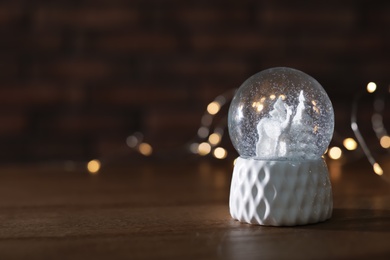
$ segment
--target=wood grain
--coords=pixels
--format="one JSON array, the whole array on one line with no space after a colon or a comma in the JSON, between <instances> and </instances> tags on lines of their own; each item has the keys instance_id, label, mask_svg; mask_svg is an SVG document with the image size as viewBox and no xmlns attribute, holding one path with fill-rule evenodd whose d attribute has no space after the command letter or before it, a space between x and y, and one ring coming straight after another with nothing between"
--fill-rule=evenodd
<instances>
[{"instance_id":1,"label":"wood grain","mask_svg":"<svg viewBox=\"0 0 390 260\"><path fill-rule=\"evenodd\" d=\"M0 259L201 259L385 259L390 256L390 193L389 184L371 172L367 162L360 162L343 166L336 163L329 164L330 174L333 185L335 208L332 219L319 224L294 227L265 227L242 224L231 219L228 210L228 198L232 166L209 161L139 164L130 166L105 168L96 175L90 175L83 170L66 171L56 166L22 166L2 167L0 173Z\"/></svg>"}]
</instances>

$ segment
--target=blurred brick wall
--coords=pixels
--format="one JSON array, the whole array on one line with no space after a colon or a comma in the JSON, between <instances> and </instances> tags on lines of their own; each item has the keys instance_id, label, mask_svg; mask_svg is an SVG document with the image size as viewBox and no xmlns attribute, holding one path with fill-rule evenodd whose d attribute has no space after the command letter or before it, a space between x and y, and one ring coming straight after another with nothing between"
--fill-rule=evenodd
<instances>
[{"instance_id":1,"label":"blurred brick wall","mask_svg":"<svg viewBox=\"0 0 390 260\"><path fill-rule=\"evenodd\" d=\"M205 107L217 95L238 86L252 74L272 66L289 66L302 70L316 78L327 90L335 105L337 123L342 126L347 121L344 111L349 107L351 95L370 81L386 84L390 83L389 75L390 61L390 1L323 1L307 5L306 1L272 0L213 1L107 0L29 1L14 0L0 2L0 162L66 159L82 160L104 155L121 148L127 135L138 130L144 132L148 141L163 148L180 144L195 134Z\"/></svg>"}]
</instances>

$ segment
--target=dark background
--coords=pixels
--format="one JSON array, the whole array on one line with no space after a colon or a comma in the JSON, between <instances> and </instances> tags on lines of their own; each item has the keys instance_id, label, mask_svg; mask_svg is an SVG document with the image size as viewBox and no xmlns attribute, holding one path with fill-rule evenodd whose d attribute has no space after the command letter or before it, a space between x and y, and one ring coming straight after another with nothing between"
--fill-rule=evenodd
<instances>
[{"instance_id":1,"label":"dark background","mask_svg":"<svg viewBox=\"0 0 390 260\"><path fill-rule=\"evenodd\" d=\"M136 131L144 132L146 141L157 150L163 151L183 144L196 133L207 104L220 94L237 87L247 78L258 71L275 66L288 66L304 71L318 80L329 94L336 111L336 129L346 136L350 135L349 124L350 107L353 95L364 88L370 80L385 88L389 86L390 50L390 1L298 1L280 0L204 1L115 0L107 1L96 0L30 1L15 0L0 2L0 162L20 162L58 160L88 160L95 157L114 156L114 151L124 149L126 137Z\"/></svg>"}]
</instances>

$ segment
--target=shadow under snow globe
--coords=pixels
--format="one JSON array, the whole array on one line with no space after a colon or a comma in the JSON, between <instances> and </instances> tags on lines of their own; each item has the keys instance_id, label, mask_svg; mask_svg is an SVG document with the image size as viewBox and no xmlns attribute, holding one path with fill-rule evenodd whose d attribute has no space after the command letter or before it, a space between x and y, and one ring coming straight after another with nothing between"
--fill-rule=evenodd
<instances>
[{"instance_id":1,"label":"shadow under snow globe","mask_svg":"<svg viewBox=\"0 0 390 260\"><path fill-rule=\"evenodd\" d=\"M334 128L334 113L330 99L320 84L312 77L300 71L290 68L278 67L262 71L254 75L244 82L237 91L231 103L229 110L228 127L232 143L240 156L236 161L234 168L229 201L230 211L233 218L242 222L261 225L282 226L302 225L324 221L331 217L333 207L332 192L326 164L323 157L332 137Z\"/></svg>"}]
</instances>

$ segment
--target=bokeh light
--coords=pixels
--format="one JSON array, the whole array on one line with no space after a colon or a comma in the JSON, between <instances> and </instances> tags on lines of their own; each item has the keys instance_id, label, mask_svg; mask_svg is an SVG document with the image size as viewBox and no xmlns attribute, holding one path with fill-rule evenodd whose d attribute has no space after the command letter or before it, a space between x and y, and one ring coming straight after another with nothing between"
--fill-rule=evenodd
<instances>
[{"instance_id":1,"label":"bokeh light","mask_svg":"<svg viewBox=\"0 0 390 260\"><path fill-rule=\"evenodd\" d=\"M380 139L380 144L383 148L387 149L390 148L390 137L388 136L382 136Z\"/></svg>"},{"instance_id":2,"label":"bokeh light","mask_svg":"<svg viewBox=\"0 0 390 260\"><path fill-rule=\"evenodd\" d=\"M367 92L372 93L376 91L377 87L376 83L372 82L369 82L367 85Z\"/></svg>"},{"instance_id":3,"label":"bokeh light","mask_svg":"<svg viewBox=\"0 0 390 260\"><path fill-rule=\"evenodd\" d=\"M205 142L204 142L200 144L199 143L198 150L198 154L202 156L204 156L210 153L211 149L211 147L209 143Z\"/></svg>"},{"instance_id":4,"label":"bokeh light","mask_svg":"<svg viewBox=\"0 0 390 260\"><path fill-rule=\"evenodd\" d=\"M223 159L227 157L227 152L224 148L220 147L217 147L213 152L214 157L218 159Z\"/></svg>"},{"instance_id":5,"label":"bokeh light","mask_svg":"<svg viewBox=\"0 0 390 260\"><path fill-rule=\"evenodd\" d=\"M90 161L89 161L87 165L87 170L92 174L97 174L101 167L101 162L99 160L95 159Z\"/></svg>"},{"instance_id":6,"label":"bokeh light","mask_svg":"<svg viewBox=\"0 0 390 260\"><path fill-rule=\"evenodd\" d=\"M378 163L374 163L373 165L373 169L376 174L379 175L383 175L383 170L379 164Z\"/></svg>"},{"instance_id":7,"label":"bokeh light","mask_svg":"<svg viewBox=\"0 0 390 260\"><path fill-rule=\"evenodd\" d=\"M333 147L328 150L328 155L331 159L336 160L340 159L342 156L342 150L338 147Z\"/></svg>"},{"instance_id":8,"label":"bokeh light","mask_svg":"<svg viewBox=\"0 0 390 260\"><path fill-rule=\"evenodd\" d=\"M351 151L356 150L356 149L358 145L356 141L352 138L346 138L345 140L344 138L343 144L346 149Z\"/></svg>"},{"instance_id":9,"label":"bokeh light","mask_svg":"<svg viewBox=\"0 0 390 260\"><path fill-rule=\"evenodd\" d=\"M210 135L208 141L209 139L209 143L213 145L217 145L221 140L221 135L218 133L214 133Z\"/></svg>"},{"instance_id":10,"label":"bokeh light","mask_svg":"<svg viewBox=\"0 0 390 260\"><path fill-rule=\"evenodd\" d=\"M207 127L203 126L199 128L198 131L198 136L201 138L205 138L207 137L209 133L209 129Z\"/></svg>"},{"instance_id":11,"label":"bokeh light","mask_svg":"<svg viewBox=\"0 0 390 260\"><path fill-rule=\"evenodd\" d=\"M139 152L145 156L150 156L152 154L153 150L151 145L147 143L141 143L139 146Z\"/></svg>"},{"instance_id":12,"label":"bokeh light","mask_svg":"<svg viewBox=\"0 0 390 260\"><path fill-rule=\"evenodd\" d=\"M207 106L207 110L209 114L214 115L218 113L221 107L221 106L218 102L214 101L212 102Z\"/></svg>"}]
</instances>

